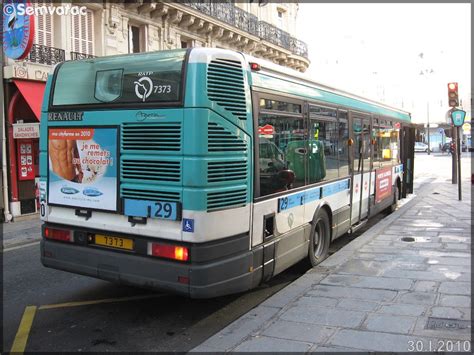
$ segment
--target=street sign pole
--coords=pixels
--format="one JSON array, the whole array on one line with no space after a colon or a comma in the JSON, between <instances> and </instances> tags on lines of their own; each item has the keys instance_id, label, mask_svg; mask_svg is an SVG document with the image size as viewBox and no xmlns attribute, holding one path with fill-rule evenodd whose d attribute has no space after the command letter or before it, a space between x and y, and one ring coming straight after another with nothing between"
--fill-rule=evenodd
<instances>
[{"instance_id":1,"label":"street sign pole","mask_svg":"<svg viewBox=\"0 0 474 355\"><path fill-rule=\"evenodd\" d=\"M458 199L462 201L461 190L461 133L460 128L464 123L466 112L462 110L453 107L450 113L451 118L453 126L453 130L456 134L456 149L457 171L458 195ZM454 180L454 174L453 177Z\"/></svg>"},{"instance_id":2,"label":"street sign pole","mask_svg":"<svg viewBox=\"0 0 474 355\"><path fill-rule=\"evenodd\" d=\"M452 153L452 184L457 184L457 161L456 157L457 153L457 149L453 150L452 149L451 155ZM456 143L457 141L457 131L456 127L453 126L452 129L452 142Z\"/></svg>"}]
</instances>

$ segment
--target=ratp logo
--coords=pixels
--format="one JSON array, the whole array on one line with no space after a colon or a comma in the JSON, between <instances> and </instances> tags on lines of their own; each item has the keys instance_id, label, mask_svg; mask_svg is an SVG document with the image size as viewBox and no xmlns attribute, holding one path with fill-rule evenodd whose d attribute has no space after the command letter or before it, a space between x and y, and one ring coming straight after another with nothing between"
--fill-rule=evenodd
<instances>
[{"instance_id":1,"label":"ratp logo","mask_svg":"<svg viewBox=\"0 0 474 355\"><path fill-rule=\"evenodd\" d=\"M151 95L153 88L153 83L152 81L149 77L145 76L139 79L139 80L134 82L135 86L135 92L136 96L144 102L145 102L147 98Z\"/></svg>"}]
</instances>

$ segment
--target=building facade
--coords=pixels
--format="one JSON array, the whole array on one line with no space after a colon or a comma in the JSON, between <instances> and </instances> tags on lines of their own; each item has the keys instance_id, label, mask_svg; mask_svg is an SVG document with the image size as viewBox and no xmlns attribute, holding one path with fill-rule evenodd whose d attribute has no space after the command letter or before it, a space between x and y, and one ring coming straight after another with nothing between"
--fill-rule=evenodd
<instances>
[{"instance_id":1,"label":"building facade","mask_svg":"<svg viewBox=\"0 0 474 355\"><path fill-rule=\"evenodd\" d=\"M34 2L35 12L35 29L34 42L26 59L17 61L5 57L3 61L4 125L6 138L2 146L2 170L4 215L7 220L37 211L39 144L39 122L44 89L47 77L57 63L64 61L112 55L192 47L214 47L238 50L302 72L309 67L307 45L295 37L298 9L298 2L269 2L264 1L234 2L189 1L159 2L140 0L117 2L104 0L91 3L72 3L67 6L85 7L81 14L65 13L65 11L46 12L40 9L66 7L58 2Z\"/></svg>"}]
</instances>

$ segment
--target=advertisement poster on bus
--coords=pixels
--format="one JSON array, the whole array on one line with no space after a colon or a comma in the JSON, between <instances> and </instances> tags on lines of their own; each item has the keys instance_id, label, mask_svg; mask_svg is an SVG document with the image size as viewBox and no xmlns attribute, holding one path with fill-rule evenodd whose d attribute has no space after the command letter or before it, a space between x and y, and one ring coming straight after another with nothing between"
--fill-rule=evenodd
<instances>
[{"instance_id":1,"label":"advertisement poster on bus","mask_svg":"<svg viewBox=\"0 0 474 355\"><path fill-rule=\"evenodd\" d=\"M384 199L392 194L392 167L381 169L376 170L376 179L375 202L378 203Z\"/></svg>"},{"instance_id":2,"label":"advertisement poster on bus","mask_svg":"<svg viewBox=\"0 0 474 355\"><path fill-rule=\"evenodd\" d=\"M117 128L50 128L48 149L49 161L49 182L48 186L49 196L48 203L77 207L113 211L117 211Z\"/></svg>"}]
</instances>

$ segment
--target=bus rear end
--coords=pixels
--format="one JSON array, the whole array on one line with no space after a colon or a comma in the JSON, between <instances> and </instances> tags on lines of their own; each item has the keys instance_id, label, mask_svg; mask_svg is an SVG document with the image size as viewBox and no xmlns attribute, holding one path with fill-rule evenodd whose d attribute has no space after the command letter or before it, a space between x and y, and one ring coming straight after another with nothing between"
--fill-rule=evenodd
<instances>
[{"instance_id":1,"label":"bus rear end","mask_svg":"<svg viewBox=\"0 0 474 355\"><path fill-rule=\"evenodd\" d=\"M125 284L174 292L194 297L210 297L247 290L260 283L261 252L250 250L249 232L252 191L251 107L247 71L242 55L228 51L196 49L157 52L65 62L57 67L47 86L41 121L40 163L41 167L40 194L42 227L41 259L44 266Z\"/></svg>"}]
</instances>

